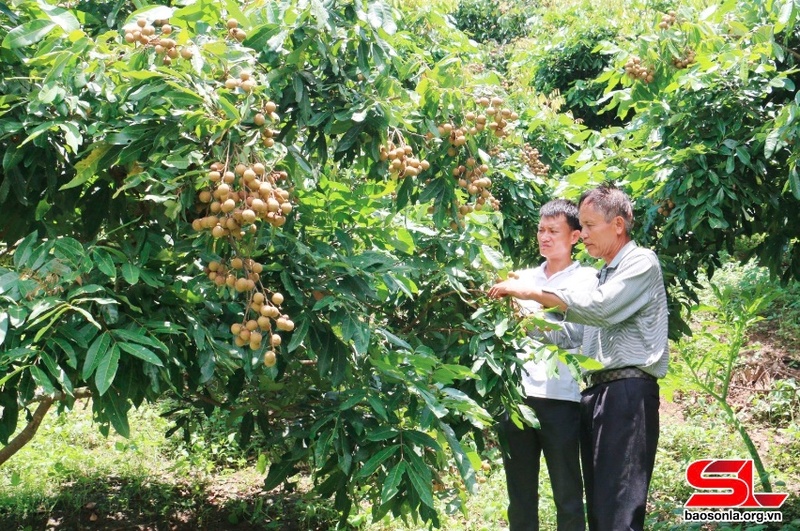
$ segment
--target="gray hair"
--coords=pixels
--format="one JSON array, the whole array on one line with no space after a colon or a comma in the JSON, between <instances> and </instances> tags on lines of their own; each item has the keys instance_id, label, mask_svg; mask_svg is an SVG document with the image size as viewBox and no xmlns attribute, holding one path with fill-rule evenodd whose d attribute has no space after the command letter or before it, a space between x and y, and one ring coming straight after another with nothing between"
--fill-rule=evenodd
<instances>
[{"instance_id":1,"label":"gray hair","mask_svg":"<svg viewBox=\"0 0 800 531\"><path fill-rule=\"evenodd\" d=\"M633 224L633 209L631 201L627 194L611 183L604 183L593 189L587 191L582 194L579 200L578 206L581 207L584 203L593 205L595 209L603 214L606 222L610 222L615 216L621 216L624 222L626 234L630 236Z\"/></svg>"}]
</instances>

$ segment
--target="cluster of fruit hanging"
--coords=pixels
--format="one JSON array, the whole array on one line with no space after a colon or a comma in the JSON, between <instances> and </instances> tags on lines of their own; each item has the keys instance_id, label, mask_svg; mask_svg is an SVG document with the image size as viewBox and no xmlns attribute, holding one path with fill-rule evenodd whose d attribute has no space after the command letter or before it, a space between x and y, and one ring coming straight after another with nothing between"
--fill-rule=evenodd
<instances>
[{"instance_id":1,"label":"cluster of fruit hanging","mask_svg":"<svg viewBox=\"0 0 800 531\"><path fill-rule=\"evenodd\" d=\"M267 349L264 355L264 364L269 367L274 366L282 339L277 332L294 330L294 324L290 317L280 310L285 298L280 292L267 290L260 280L264 265L246 256L245 245L236 245L249 234L255 234L263 223L280 228L294 208L289 200L290 192L282 187L289 175L284 171L268 170L261 161L250 164L238 163L232 169L220 161L210 165L206 177L209 187L199 190L198 199L206 214L192 221L192 227L197 231L208 231L213 238L227 240L234 256L228 261L210 261L205 268L208 278L220 287L227 287L237 294L246 294L248 302L242 321L232 324L230 329L236 346L259 350L266 344Z\"/></svg>"},{"instance_id":2,"label":"cluster of fruit hanging","mask_svg":"<svg viewBox=\"0 0 800 531\"><path fill-rule=\"evenodd\" d=\"M154 20L152 24L145 17L137 18L135 25L130 25L124 28L124 39L126 43L152 48L158 56L162 57L163 64L170 65L173 60L180 58L189 59L194 55L191 46L178 46L177 42L172 38L173 28L166 20Z\"/></svg>"},{"instance_id":3,"label":"cluster of fruit hanging","mask_svg":"<svg viewBox=\"0 0 800 531\"><path fill-rule=\"evenodd\" d=\"M459 220L475 210L498 210L501 204L492 194L489 161L472 152L469 141L470 137L477 137L485 131L499 139L507 136L509 123L518 119L518 114L504 105L504 100L499 97L488 97L484 96L473 99L472 110L466 111L460 124L453 120L438 124L436 133L428 133L425 138L430 149L444 149L449 160L445 164L458 186L467 193L467 201L456 205ZM426 159L415 156L414 151L397 130L390 132L387 143L380 148L380 160L387 162L389 173L396 178L415 177L430 168L430 164ZM458 224L454 222L451 227L458 228ZM435 208L430 206L429 213Z\"/></svg>"},{"instance_id":4,"label":"cluster of fruit hanging","mask_svg":"<svg viewBox=\"0 0 800 531\"><path fill-rule=\"evenodd\" d=\"M207 208L207 215L193 220L193 228L198 231L208 230L215 239L225 238L232 243L231 248L243 255L242 247L234 244L250 233L255 233L262 222L278 228L284 224L293 207L289 200L290 192L281 186L288 178L286 171L268 170L261 161L250 164L238 163L232 169L220 162L214 162L206 175L210 188L199 191L198 200ZM269 347L264 356L264 364L271 367L276 363L277 350L283 340L276 331L291 331L294 327L292 320L279 309L285 299L280 292L269 292L261 283L261 274L264 266L249 257L236 255L227 263L212 260L206 267L207 276L218 286L227 286L236 292L248 294L249 302L241 323L234 323L231 328L235 344L240 347L247 346L254 350L261 349L265 339Z\"/></svg>"},{"instance_id":5,"label":"cluster of fruit hanging","mask_svg":"<svg viewBox=\"0 0 800 531\"><path fill-rule=\"evenodd\" d=\"M474 99L475 110L469 110L464 115L464 124L455 124L451 122L439 124L438 133L448 144L447 155L453 158L455 164L452 170L452 175L460 188L466 191L470 199L463 204L458 205L458 217L462 218L475 210L499 210L500 204L491 192L492 181L489 176L490 168L486 161L480 159L475 153L471 153L468 147L468 136L476 137L487 130L496 138L500 139L507 136L509 123L518 119L518 114L504 105L504 100L497 96L491 98L484 96Z\"/></svg>"},{"instance_id":6,"label":"cluster of fruit hanging","mask_svg":"<svg viewBox=\"0 0 800 531\"><path fill-rule=\"evenodd\" d=\"M228 154L226 160L211 163L202 178L197 193L198 216L191 222L194 231L208 233L215 241L215 250L229 255L205 264L204 272L215 285L235 295L247 297L247 304L241 320L230 325L233 343L237 346L263 352L263 364L270 368L276 364L283 339L280 332L292 332L295 323L282 309L284 295L276 290L271 290L264 286L261 276L265 266L252 257L253 237L262 226L282 227L293 210L288 172L274 167L270 156L258 161L260 149L251 149L237 154ZM230 75L224 81L225 88L242 97L243 107L254 106L243 114L252 118L252 131L266 149L274 147L276 131L271 128L271 124L280 120L275 102L254 96L258 87L257 77L245 69ZM241 42L245 35L234 18L225 22L228 38Z\"/></svg>"},{"instance_id":7,"label":"cluster of fruit hanging","mask_svg":"<svg viewBox=\"0 0 800 531\"><path fill-rule=\"evenodd\" d=\"M626 62L624 66L624 70L627 76L636 81L640 81L648 84L653 82L656 78L656 68L652 65L645 65L643 59L635 55L631 55ZM680 34L686 32L676 31L676 26L679 30L681 23L675 11L671 10L662 16L661 20L658 24L658 27L666 37L672 39L676 46ZM671 60L671 65L678 69L685 69L696 62L696 52L691 46L685 46L682 52L677 55L674 51Z\"/></svg>"}]
</instances>

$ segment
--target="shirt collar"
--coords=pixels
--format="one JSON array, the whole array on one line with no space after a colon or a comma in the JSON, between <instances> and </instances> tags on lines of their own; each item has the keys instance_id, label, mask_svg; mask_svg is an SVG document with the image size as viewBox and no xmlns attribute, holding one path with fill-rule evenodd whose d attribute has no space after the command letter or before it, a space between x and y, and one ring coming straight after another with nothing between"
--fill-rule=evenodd
<instances>
[{"instance_id":1,"label":"shirt collar","mask_svg":"<svg viewBox=\"0 0 800 531\"><path fill-rule=\"evenodd\" d=\"M614 271L624 257L638 247L632 239L622 247L615 256L610 263L605 265L598 271L597 276L600 280L600 284L604 283L609 272Z\"/></svg>"},{"instance_id":2,"label":"shirt collar","mask_svg":"<svg viewBox=\"0 0 800 531\"><path fill-rule=\"evenodd\" d=\"M611 269L615 269L626 255L631 252L636 248L637 248L637 244L632 240L623 246L620 250L615 256L611 263L606 266Z\"/></svg>"},{"instance_id":3,"label":"shirt collar","mask_svg":"<svg viewBox=\"0 0 800 531\"><path fill-rule=\"evenodd\" d=\"M570 265L554 274L549 277L551 279L560 275L570 273L575 269L581 266L580 261L574 260ZM543 262L540 266L542 273L546 275L546 262Z\"/></svg>"}]
</instances>

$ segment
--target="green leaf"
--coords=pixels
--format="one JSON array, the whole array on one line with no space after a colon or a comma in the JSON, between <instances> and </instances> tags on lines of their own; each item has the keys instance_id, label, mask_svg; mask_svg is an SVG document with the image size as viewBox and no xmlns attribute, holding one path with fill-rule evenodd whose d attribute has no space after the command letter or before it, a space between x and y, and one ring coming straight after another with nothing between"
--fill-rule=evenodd
<instances>
[{"instance_id":1,"label":"green leaf","mask_svg":"<svg viewBox=\"0 0 800 531\"><path fill-rule=\"evenodd\" d=\"M789 172L788 181L790 190L796 199L800 200L800 173L795 165L793 166Z\"/></svg>"},{"instance_id":2,"label":"green leaf","mask_svg":"<svg viewBox=\"0 0 800 531\"><path fill-rule=\"evenodd\" d=\"M267 470L267 457L264 453L259 453L256 466L256 470L258 474L265 474Z\"/></svg>"},{"instance_id":3,"label":"green leaf","mask_svg":"<svg viewBox=\"0 0 800 531\"><path fill-rule=\"evenodd\" d=\"M383 504L391 500L399 491L398 487L401 481L402 477L406 470L406 462L400 461L388 471L381 490L381 499Z\"/></svg>"},{"instance_id":4,"label":"green leaf","mask_svg":"<svg viewBox=\"0 0 800 531\"><path fill-rule=\"evenodd\" d=\"M503 255L497 250L482 244L481 248L481 252L484 257L487 261L494 269L501 270L505 269L507 267Z\"/></svg>"},{"instance_id":5,"label":"green leaf","mask_svg":"<svg viewBox=\"0 0 800 531\"><path fill-rule=\"evenodd\" d=\"M505 317L495 324L495 335L500 338L504 336L507 330L509 329L510 325L509 319Z\"/></svg>"},{"instance_id":6,"label":"green leaf","mask_svg":"<svg viewBox=\"0 0 800 531\"><path fill-rule=\"evenodd\" d=\"M62 379L63 372L56 362L54 358L46 352L43 351L39 353L40 358L44 363L51 375L58 380Z\"/></svg>"},{"instance_id":7,"label":"green leaf","mask_svg":"<svg viewBox=\"0 0 800 531\"><path fill-rule=\"evenodd\" d=\"M277 463L273 463L269 468L269 472L264 482L263 488L267 491L274 489L278 486L288 477L296 472L295 462L290 460L284 460Z\"/></svg>"},{"instance_id":8,"label":"green leaf","mask_svg":"<svg viewBox=\"0 0 800 531\"><path fill-rule=\"evenodd\" d=\"M38 233L35 231L25 237L19 244L14 251L13 260L13 264L18 268L26 267L31 268L31 264L27 263L33 253L35 243L38 237Z\"/></svg>"},{"instance_id":9,"label":"green leaf","mask_svg":"<svg viewBox=\"0 0 800 531\"><path fill-rule=\"evenodd\" d=\"M83 368L81 375L84 380L87 380L98 366L100 362L106 354L111 343L111 339L110 333L106 332L99 335L92 343L87 352Z\"/></svg>"},{"instance_id":10,"label":"green leaf","mask_svg":"<svg viewBox=\"0 0 800 531\"><path fill-rule=\"evenodd\" d=\"M774 154L779 144L780 140L780 129L776 128L771 130L767 135L765 142L764 153L766 158L770 159Z\"/></svg>"},{"instance_id":11,"label":"green leaf","mask_svg":"<svg viewBox=\"0 0 800 531\"><path fill-rule=\"evenodd\" d=\"M18 347L16 348L0 352L0 365L9 365L14 362L25 359L25 360L29 359L37 352L35 349L28 347Z\"/></svg>"},{"instance_id":12,"label":"green leaf","mask_svg":"<svg viewBox=\"0 0 800 531\"><path fill-rule=\"evenodd\" d=\"M348 312L342 314L341 324L343 340L346 342L352 340L357 353L362 355L366 353L369 344L370 334L369 324L364 322L352 313Z\"/></svg>"},{"instance_id":13,"label":"green leaf","mask_svg":"<svg viewBox=\"0 0 800 531\"><path fill-rule=\"evenodd\" d=\"M37 386L42 388L42 389L46 395L52 395L55 393L55 389L52 383L44 371L37 366L33 364L30 368L31 375L33 379Z\"/></svg>"},{"instance_id":14,"label":"green leaf","mask_svg":"<svg viewBox=\"0 0 800 531\"><path fill-rule=\"evenodd\" d=\"M18 328L24 324L29 314L28 310L24 307L20 306L15 306L17 307L12 307L7 310L10 320L11 327Z\"/></svg>"},{"instance_id":15,"label":"green leaf","mask_svg":"<svg viewBox=\"0 0 800 531\"><path fill-rule=\"evenodd\" d=\"M313 15L317 22L317 27L322 31L330 30L329 19L329 15L328 10L321 0L311 0L311 11Z\"/></svg>"},{"instance_id":16,"label":"green leaf","mask_svg":"<svg viewBox=\"0 0 800 531\"><path fill-rule=\"evenodd\" d=\"M166 354L168 351L168 347L162 342L153 338L145 333L143 329L138 332L125 329L115 329L113 332L114 336L123 341L138 343L144 345L160 350ZM159 323L159 325L163 325L165 323Z\"/></svg>"},{"instance_id":17,"label":"green leaf","mask_svg":"<svg viewBox=\"0 0 800 531\"><path fill-rule=\"evenodd\" d=\"M145 347L141 345L133 343L117 343L120 349L136 357L154 365L161 367L163 363L157 355Z\"/></svg>"},{"instance_id":18,"label":"green leaf","mask_svg":"<svg viewBox=\"0 0 800 531\"><path fill-rule=\"evenodd\" d=\"M19 277L17 273L13 272L10 272L0 276L0 295L12 292L17 290L17 286L19 281Z\"/></svg>"},{"instance_id":19,"label":"green leaf","mask_svg":"<svg viewBox=\"0 0 800 531\"><path fill-rule=\"evenodd\" d=\"M75 350L72 346L67 340L62 337L53 337L53 342L58 345L67 356L67 365L73 369L77 369L77 356Z\"/></svg>"},{"instance_id":20,"label":"green leaf","mask_svg":"<svg viewBox=\"0 0 800 531\"><path fill-rule=\"evenodd\" d=\"M62 28L65 33L69 33L80 29L80 23L75 15L72 11L56 6L49 5L43 2L38 4L39 6L45 13L48 18Z\"/></svg>"},{"instance_id":21,"label":"green leaf","mask_svg":"<svg viewBox=\"0 0 800 531\"><path fill-rule=\"evenodd\" d=\"M97 368L95 375L95 384L100 396L104 395L113 382L117 372L120 356L119 348L115 344L103 353Z\"/></svg>"},{"instance_id":22,"label":"green leaf","mask_svg":"<svg viewBox=\"0 0 800 531\"><path fill-rule=\"evenodd\" d=\"M376 442L394 438L400 433L397 429L391 426L382 425L384 426L380 426L374 430L370 431L366 434L365 439L368 441Z\"/></svg>"},{"instance_id":23,"label":"green leaf","mask_svg":"<svg viewBox=\"0 0 800 531\"><path fill-rule=\"evenodd\" d=\"M363 122L357 123L350 122L353 124L342 137L337 145L336 152L342 152L346 151L352 147L358 139L360 134L364 129L367 124Z\"/></svg>"},{"instance_id":24,"label":"green leaf","mask_svg":"<svg viewBox=\"0 0 800 531\"><path fill-rule=\"evenodd\" d=\"M354 481L368 477L374 473L380 465L396 453L397 453L401 445L399 444L394 444L385 448L384 448L373 455L370 459L366 461L361 469L354 475L353 480Z\"/></svg>"},{"instance_id":25,"label":"green leaf","mask_svg":"<svg viewBox=\"0 0 800 531\"><path fill-rule=\"evenodd\" d=\"M475 471L468 457L456 436L451 426L444 422L440 422L439 426L449 444L451 451L456 462L457 467L461 476L465 483L469 492L476 493L477 485Z\"/></svg>"},{"instance_id":26,"label":"green leaf","mask_svg":"<svg viewBox=\"0 0 800 531\"><path fill-rule=\"evenodd\" d=\"M124 437L130 437L130 429L127 414L127 403L126 399L115 392L111 392L106 395L103 401L104 409L104 413L106 417L111 423L116 431Z\"/></svg>"},{"instance_id":27,"label":"green leaf","mask_svg":"<svg viewBox=\"0 0 800 531\"><path fill-rule=\"evenodd\" d=\"M135 23L140 18L144 18L151 22L155 20L168 20L172 17L175 10L170 7L162 5L146 5L132 12L128 17L126 23L129 24ZM138 6L143 5L143 2L133 2L133 5Z\"/></svg>"},{"instance_id":28,"label":"green leaf","mask_svg":"<svg viewBox=\"0 0 800 531\"><path fill-rule=\"evenodd\" d=\"M382 1L369 2L368 13L368 20L371 26L376 29L382 29L388 34L394 34L397 30L397 26L395 22L392 10L392 7Z\"/></svg>"},{"instance_id":29,"label":"green leaf","mask_svg":"<svg viewBox=\"0 0 800 531\"><path fill-rule=\"evenodd\" d=\"M291 338L287 347L287 351L290 353L295 351L300 346L307 335L310 325L310 319L301 317L296 324L296 328L292 333Z\"/></svg>"},{"instance_id":30,"label":"green leaf","mask_svg":"<svg viewBox=\"0 0 800 531\"><path fill-rule=\"evenodd\" d=\"M375 414L385 422L388 422L388 414L386 408L384 404L380 399L380 398L372 394L367 395L367 399Z\"/></svg>"},{"instance_id":31,"label":"green leaf","mask_svg":"<svg viewBox=\"0 0 800 531\"><path fill-rule=\"evenodd\" d=\"M126 263L122 265L122 271L123 277L129 284L133 285L137 284L139 279L140 273L140 269L136 266L130 263Z\"/></svg>"},{"instance_id":32,"label":"green leaf","mask_svg":"<svg viewBox=\"0 0 800 531\"><path fill-rule=\"evenodd\" d=\"M23 365L16 368L11 372L4 375L0 380L0 388L2 387L15 376L20 373L28 369L31 365Z\"/></svg>"},{"instance_id":33,"label":"green leaf","mask_svg":"<svg viewBox=\"0 0 800 531\"><path fill-rule=\"evenodd\" d=\"M432 483L421 475L416 468L412 467L407 469L407 475L414 489L422 502L427 506L434 509L434 503L432 491Z\"/></svg>"},{"instance_id":34,"label":"green leaf","mask_svg":"<svg viewBox=\"0 0 800 531\"><path fill-rule=\"evenodd\" d=\"M9 314L6 312L2 312L0 315L0 345L1 347L6 338L10 320Z\"/></svg>"},{"instance_id":35,"label":"green leaf","mask_svg":"<svg viewBox=\"0 0 800 531\"><path fill-rule=\"evenodd\" d=\"M101 159L108 153L112 146L107 144L102 144L93 149L90 153L79 161L75 163L74 167L76 174L69 182L61 186L59 189L61 191L82 185L96 175L98 164Z\"/></svg>"},{"instance_id":36,"label":"green leaf","mask_svg":"<svg viewBox=\"0 0 800 531\"><path fill-rule=\"evenodd\" d=\"M2 43L3 48L13 49L28 46L41 40L57 26L54 22L44 19L37 19L15 28L8 32Z\"/></svg>"},{"instance_id":37,"label":"green leaf","mask_svg":"<svg viewBox=\"0 0 800 531\"><path fill-rule=\"evenodd\" d=\"M72 270L79 270L86 256L86 252L80 242L72 238L64 237L66 238L59 238L54 245L54 255L68 265Z\"/></svg>"}]
</instances>

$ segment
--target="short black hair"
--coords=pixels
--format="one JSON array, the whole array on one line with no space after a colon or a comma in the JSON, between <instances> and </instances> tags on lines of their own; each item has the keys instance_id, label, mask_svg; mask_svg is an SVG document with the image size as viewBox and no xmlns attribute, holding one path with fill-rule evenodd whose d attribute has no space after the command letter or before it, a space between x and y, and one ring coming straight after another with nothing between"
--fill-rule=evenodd
<instances>
[{"instance_id":1,"label":"short black hair","mask_svg":"<svg viewBox=\"0 0 800 531\"><path fill-rule=\"evenodd\" d=\"M565 199L554 199L546 203L540 208L539 213L540 218L564 216L571 230L581 230L581 225L579 219L579 210L577 205L572 201Z\"/></svg>"}]
</instances>

